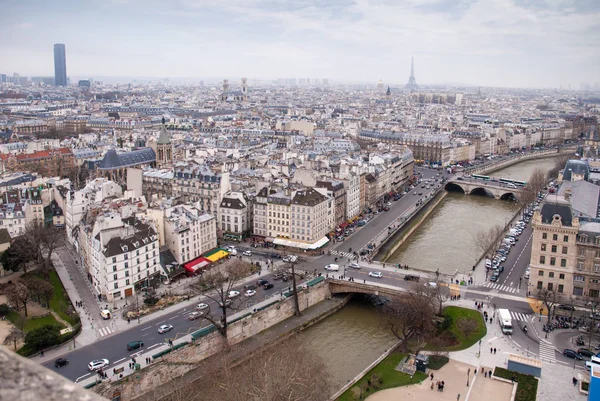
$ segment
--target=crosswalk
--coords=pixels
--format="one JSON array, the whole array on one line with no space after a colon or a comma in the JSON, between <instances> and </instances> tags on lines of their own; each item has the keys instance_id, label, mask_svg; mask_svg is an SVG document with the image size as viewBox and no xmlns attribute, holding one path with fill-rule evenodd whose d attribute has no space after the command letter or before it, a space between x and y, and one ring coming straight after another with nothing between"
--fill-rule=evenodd
<instances>
[{"instance_id":1,"label":"crosswalk","mask_svg":"<svg viewBox=\"0 0 600 401\"><path fill-rule=\"evenodd\" d=\"M115 331L109 327L105 327L97 330L99 336L102 337L106 336L113 333Z\"/></svg>"},{"instance_id":2,"label":"crosswalk","mask_svg":"<svg viewBox=\"0 0 600 401\"><path fill-rule=\"evenodd\" d=\"M356 257L353 253L347 252L343 252L336 250L332 250L331 253L332 255L345 257L348 258L356 258Z\"/></svg>"},{"instance_id":3,"label":"crosswalk","mask_svg":"<svg viewBox=\"0 0 600 401\"><path fill-rule=\"evenodd\" d=\"M530 315L523 313L515 312L511 311L510 314L513 320L521 321L526 322L528 321L528 318Z\"/></svg>"},{"instance_id":4,"label":"crosswalk","mask_svg":"<svg viewBox=\"0 0 600 401\"><path fill-rule=\"evenodd\" d=\"M552 364L556 362L555 353L555 348L549 341L542 339L541 338L540 345L540 353L539 351L540 358L543 362L547 362Z\"/></svg>"},{"instance_id":5,"label":"crosswalk","mask_svg":"<svg viewBox=\"0 0 600 401\"><path fill-rule=\"evenodd\" d=\"M520 292L519 291L519 289L507 285L503 285L495 283L490 282L486 282L484 285L485 287L495 289L501 291L512 293Z\"/></svg>"}]
</instances>

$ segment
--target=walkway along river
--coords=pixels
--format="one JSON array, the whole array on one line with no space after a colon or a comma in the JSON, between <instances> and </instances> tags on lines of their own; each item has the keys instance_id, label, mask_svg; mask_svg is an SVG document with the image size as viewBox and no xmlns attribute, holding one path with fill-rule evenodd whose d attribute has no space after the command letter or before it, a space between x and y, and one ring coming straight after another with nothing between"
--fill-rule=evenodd
<instances>
[{"instance_id":1,"label":"walkway along river","mask_svg":"<svg viewBox=\"0 0 600 401\"><path fill-rule=\"evenodd\" d=\"M448 195L414 233L386 261L390 263L400 263L412 267L432 271L438 270L442 273L450 274L468 272L479 258L481 253L475 245L475 238L480 232L497 224L505 224L511 219L518 209L514 202L497 200L483 196L467 195L454 192ZM537 167L547 171L555 165L555 158L543 159L526 161L489 174L495 177L507 178L526 181L530 175Z\"/></svg>"}]
</instances>

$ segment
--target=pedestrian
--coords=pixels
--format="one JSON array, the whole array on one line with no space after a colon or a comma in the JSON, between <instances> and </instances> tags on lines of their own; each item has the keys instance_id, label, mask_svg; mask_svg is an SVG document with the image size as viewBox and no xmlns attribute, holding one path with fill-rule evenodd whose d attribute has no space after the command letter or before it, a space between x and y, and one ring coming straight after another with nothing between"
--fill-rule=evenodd
<instances>
[{"instance_id":1,"label":"pedestrian","mask_svg":"<svg viewBox=\"0 0 600 401\"><path fill-rule=\"evenodd\" d=\"M443 392L444 391L445 381L442 381L441 384L441 391Z\"/></svg>"},{"instance_id":2,"label":"pedestrian","mask_svg":"<svg viewBox=\"0 0 600 401\"><path fill-rule=\"evenodd\" d=\"M431 373L430 376L431 381L433 381L434 377L434 375L435 374Z\"/></svg>"},{"instance_id":3,"label":"pedestrian","mask_svg":"<svg viewBox=\"0 0 600 401\"><path fill-rule=\"evenodd\" d=\"M575 377L572 378L573 384L575 386L576 386L578 381L579 380Z\"/></svg>"},{"instance_id":4,"label":"pedestrian","mask_svg":"<svg viewBox=\"0 0 600 401\"><path fill-rule=\"evenodd\" d=\"M496 354L497 349L495 347L494 350L494 354Z\"/></svg>"},{"instance_id":5,"label":"pedestrian","mask_svg":"<svg viewBox=\"0 0 600 401\"><path fill-rule=\"evenodd\" d=\"M494 318L490 317L489 321L490 319L490 325L492 323L492 319Z\"/></svg>"},{"instance_id":6,"label":"pedestrian","mask_svg":"<svg viewBox=\"0 0 600 401\"><path fill-rule=\"evenodd\" d=\"M460 392L457 396L457 401L461 400L460 399L460 395L461 397Z\"/></svg>"},{"instance_id":7,"label":"pedestrian","mask_svg":"<svg viewBox=\"0 0 600 401\"><path fill-rule=\"evenodd\" d=\"M490 352L492 355L493 351L493 347L490 348Z\"/></svg>"},{"instance_id":8,"label":"pedestrian","mask_svg":"<svg viewBox=\"0 0 600 401\"><path fill-rule=\"evenodd\" d=\"M432 391L434 387L434 383L432 381L431 384L430 388Z\"/></svg>"},{"instance_id":9,"label":"pedestrian","mask_svg":"<svg viewBox=\"0 0 600 401\"><path fill-rule=\"evenodd\" d=\"M42 350L39 352L41 353L41 357L45 356L44 355L44 351Z\"/></svg>"},{"instance_id":10,"label":"pedestrian","mask_svg":"<svg viewBox=\"0 0 600 401\"><path fill-rule=\"evenodd\" d=\"M441 382L439 381L436 382L437 390L438 392L441 391Z\"/></svg>"},{"instance_id":11,"label":"pedestrian","mask_svg":"<svg viewBox=\"0 0 600 401\"><path fill-rule=\"evenodd\" d=\"M487 372L484 372L484 377L487 378Z\"/></svg>"},{"instance_id":12,"label":"pedestrian","mask_svg":"<svg viewBox=\"0 0 600 401\"><path fill-rule=\"evenodd\" d=\"M488 373L488 377L491 378L492 377L492 373L491 369Z\"/></svg>"}]
</instances>

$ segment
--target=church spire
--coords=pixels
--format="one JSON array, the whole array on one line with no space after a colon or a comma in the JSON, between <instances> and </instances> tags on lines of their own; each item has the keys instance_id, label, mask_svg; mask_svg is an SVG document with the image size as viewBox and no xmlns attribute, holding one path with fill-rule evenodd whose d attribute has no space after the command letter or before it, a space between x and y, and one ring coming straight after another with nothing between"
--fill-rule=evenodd
<instances>
[{"instance_id":1,"label":"church spire","mask_svg":"<svg viewBox=\"0 0 600 401\"><path fill-rule=\"evenodd\" d=\"M390 96L391 94L391 90L389 86L390 85L388 85L386 93L386 96Z\"/></svg>"}]
</instances>

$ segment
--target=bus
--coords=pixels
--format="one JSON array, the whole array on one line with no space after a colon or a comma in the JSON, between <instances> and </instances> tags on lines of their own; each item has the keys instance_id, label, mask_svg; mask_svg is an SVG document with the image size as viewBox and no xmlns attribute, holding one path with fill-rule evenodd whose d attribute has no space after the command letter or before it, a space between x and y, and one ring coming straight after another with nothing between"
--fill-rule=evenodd
<instances>
[{"instance_id":1,"label":"bus","mask_svg":"<svg viewBox=\"0 0 600 401\"><path fill-rule=\"evenodd\" d=\"M477 179L486 180L490 180L490 177L488 176L480 175L476 174L472 174L472 178Z\"/></svg>"},{"instance_id":2,"label":"bus","mask_svg":"<svg viewBox=\"0 0 600 401\"><path fill-rule=\"evenodd\" d=\"M498 315L497 319L501 328L501 329L504 334L510 334L513 332L512 323L512 319L510 313L508 309L498 309Z\"/></svg>"},{"instance_id":3,"label":"bus","mask_svg":"<svg viewBox=\"0 0 600 401\"><path fill-rule=\"evenodd\" d=\"M526 186L526 182L522 181L508 179L504 178L500 178L498 181L502 183L509 184L513 184L517 186L524 187Z\"/></svg>"}]
</instances>

